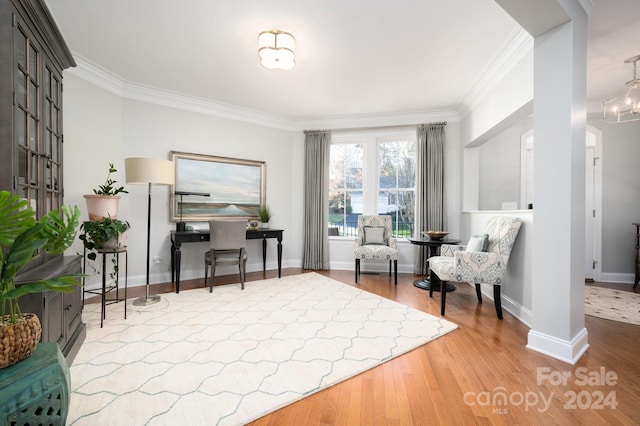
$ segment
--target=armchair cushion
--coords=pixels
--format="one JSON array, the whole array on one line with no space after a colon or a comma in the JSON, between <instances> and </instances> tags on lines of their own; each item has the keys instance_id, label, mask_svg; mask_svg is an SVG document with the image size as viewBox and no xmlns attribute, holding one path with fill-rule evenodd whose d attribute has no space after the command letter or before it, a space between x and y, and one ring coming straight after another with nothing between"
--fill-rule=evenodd
<instances>
[{"instance_id":1,"label":"armchair cushion","mask_svg":"<svg viewBox=\"0 0 640 426\"><path fill-rule=\"evenodd\" d=\"M473 252L486 252L488 247L489 237L487 233L482 235L475 235L471 236L469 241L466 246L466 251Z\"/></svg>"},{"instance_id":2,"label":"armchair cushion","mask_svg":"<svg viewBox=\"0 0 640 426\"><path fill-rule=\"evenodd\" d=\"M456 251L465 250L465 246L459 245L453 245L443 244L440 249L440 256L447 257L453 257Z\"/></svg>"},{"instance_id":3,"label":"armchair cushion","mask_svg":"<svg viewBox=\"0 0 640 426\"><path fill-rule=\"evenodd\" d=\"M506 263L501 255L495 253L479 252L472 252L459 250L451 257L436 256L429 259L430 269L443 281L450 281L501 285L503 276L506 269Z\"/></svg>"},{"instance_id":4,"label":"armchair cushion","mask_svg":"<svg viewBox=\"0 0 640 426\"><path fill-rule=\"evenodd\" d=\"M369 245L373 244L378 245L386 245L385 232L385 227L379 226L364 226L364 245Z\"/></svg>"},{"instance_id":5,"label":"armchair cushion","mask_svg":"<svg viewBox=\"0 0 640 426\"><path fill-rule=\"evenodd\" d=\"M356 259L383 260L397 260L397 250L388 246L384 245L375 245L371 244L369 245L364 245L356 248L354 253Z\"/></svg>"}]
</instances>

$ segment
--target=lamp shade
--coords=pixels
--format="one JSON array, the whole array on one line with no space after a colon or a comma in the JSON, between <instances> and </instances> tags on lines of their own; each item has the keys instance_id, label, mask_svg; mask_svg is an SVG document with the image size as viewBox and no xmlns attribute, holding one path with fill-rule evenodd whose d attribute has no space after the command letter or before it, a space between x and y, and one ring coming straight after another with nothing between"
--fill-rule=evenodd
<instances>
[{"instance_id":1,"label":"lamp shade","mask_svg":"<svg viewBox=\"0 0 640 426\"><path fill-rule=\"evenodd\" d=\"M175 175L174 162L167 160L152 158L133 157L125 159L125 165L126 183L131 184L140 184L173 185L175 182Z\"/></svg>"},{"instance_id":2,"label":"lamp shade","mask_svg":"<svg viewBox=\"0 0 640 426\"><path fill-rule=\"evenodd\" d=\"M261 64L268 69L282 69L287 70L292 69L295 65L295 56L294 52L295 46L295 39L290 33L278 30L270 30L259 33L258 42L258 52L261 59Z\"/></svg>"}]
</instances>

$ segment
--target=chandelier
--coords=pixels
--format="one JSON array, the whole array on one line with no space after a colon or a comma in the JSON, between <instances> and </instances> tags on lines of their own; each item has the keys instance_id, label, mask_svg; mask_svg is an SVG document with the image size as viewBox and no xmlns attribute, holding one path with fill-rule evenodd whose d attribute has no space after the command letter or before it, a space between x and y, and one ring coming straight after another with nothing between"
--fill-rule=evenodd
<instances>
[{"instance_id":1,"label":"chandelier","mask_svg":"<svg viewBox=\"0 0 640 426\"><path fill-rule=\"evenodd\" d=\"M640 54L625 60L625 63L633 63L633 79L625 83L626 88L616 96L603 102L603 122L616 123L640 120L640 79L637 78L636 69L636 64L640 59Z\"/></svg>"},{"instance_id":2,"label":"chandelier","mask_svg":"<svg viewBox=\"0 0 640 426\"><path fill-rule=\"evenodd\" d=\"M261 64L268 69L282 69L287 70L292 69L295 65L295 57L294 50L295 40L292 34L278 30L270 30L261 32L258 37L258 42L259 46L258 53L261 59Z\"/></svg>"}]
</instances>

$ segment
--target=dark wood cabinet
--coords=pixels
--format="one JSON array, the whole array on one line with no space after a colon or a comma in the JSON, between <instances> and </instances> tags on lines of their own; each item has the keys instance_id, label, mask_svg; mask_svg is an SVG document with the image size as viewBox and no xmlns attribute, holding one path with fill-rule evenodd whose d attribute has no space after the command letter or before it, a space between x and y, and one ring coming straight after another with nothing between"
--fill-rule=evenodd
<instances>
[{"instance_id":1,"label":"dark wood cabinet","mask_svg":"<svg viewBox=\"0 0 640 426\"><path fill-rule=\"evenodd\" d=\"M53 209L59 209L63 203L63 144L62 71L76 65L70 52L43 0L0 0L0 189L10 191L29 201L38 219ZM43 327L42 342L57 342L67 359L73 359L83 341L86 332L81 316L81 288L72 293L46 292L24 296L20 301L21 311L37 313ZM30 263L16 279L17 284L69 273L81 274L81 256L42 255Z\"/></svg>"},{"instance_id":2,"label":"dark wood cabinet","mask_svg":"<svg viewBox=\"0 0 640 426\"><path fill-rule=\"evenodd\" d=\"M62 352L71 364L86 337L86 326L82 320L82 289L78 278L79 285L70 293L62 293L50 291L30 294L22 297L19 302L21 311L34 313L39 317L42 327L42 342L57 342ZM20 275L16 281L16 285L34 281L42 277L75 274L81 275L82 256L59 256L47 262Z\"/></svg>"},{"instance_id":3,"label":"dark wood cabinet","mask_svg":"<svg viewBox=\"0 0 640 426\"><path fill-rule=\"evenodd\" d=\"M75 65L73 58L43 1L39 0L0 0L0 112L0 182L0 187L11 191L28 200L39 218L51 210L60 208L63 200L62 70Z\"/></svg>"}]
</instances>

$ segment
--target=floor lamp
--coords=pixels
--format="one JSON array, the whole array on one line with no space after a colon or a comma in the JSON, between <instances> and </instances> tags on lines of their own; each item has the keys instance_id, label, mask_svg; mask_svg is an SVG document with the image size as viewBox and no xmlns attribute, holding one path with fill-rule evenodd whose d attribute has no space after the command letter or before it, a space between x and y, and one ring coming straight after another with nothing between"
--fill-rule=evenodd
<instances>
[{"instance_id":1,"label":"floor lamp","mask_svg":"<svg viewBox=\"0 0 640 426\"><path fill-rule=\"evenodd\" d=\"M146 269L146 296L135 299L133 305L142 306L157 303L160 299L159 295L150 296L149 292L150 282L150 242L151 220L151 203L152 185L174 185L175 170L173 161L151 158L143 158L136 157L125 159L125 165L126 183L131 184L148 184L148 204L147 227Z\"/></svg>"}]
</instances>

